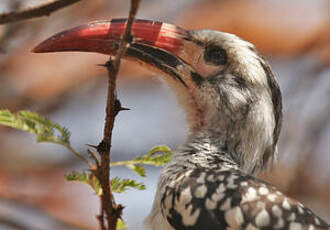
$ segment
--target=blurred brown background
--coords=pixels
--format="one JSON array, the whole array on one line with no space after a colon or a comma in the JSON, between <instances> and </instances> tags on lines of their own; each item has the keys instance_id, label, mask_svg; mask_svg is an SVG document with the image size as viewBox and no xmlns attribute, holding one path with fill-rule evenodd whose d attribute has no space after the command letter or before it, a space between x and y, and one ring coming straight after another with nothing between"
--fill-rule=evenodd
<instances>
[{"instance_id":1,"label":"blurred brown background","mask_svg":"<svg viewBox=\"0 0 330 230\"><path fill-rule=\"evenodd\" d=\"M287 194L300 200L326 220L330 221L330 25L330 2L326 0L291 0L285 1L267 0L185 0L177 1L155 0L143 0L138 13L138 18L157 19L176 24L188 29L214 29L234 33L254 43L270 61L277 76L283 93L284 107L284 122L279 145L279 162L270 172L260 176L277 186ZM26 109L36 111L68 127L72 132L72 145L86 154L87 144L97 144L103 132L104 110L106 91L106 73L104 69L95 65L106 62L107 56L80 53L34 54L29 51L39 42L56 32L93 20L128 16L129 1L83 0L78 3L56 12L50 16L11 24L0 25L0 108L15 111ZM86 185L66 182L63 175L75 169L84 169L83 165L62 147L49 144L36 144L34 136L0 126L0 229L34 229L39 230L68 229L96 229L97 224L95 216L98 211L98 198ZM184 141L186 130L184 115L175 100L174 95L149 72L132 63L123 62L119 80L119 96L123 105L131 110L120 114L115 125L113 144L113 160L129 159L147 152L153 145L166 144L174 148ZM116 196L116 200L125 206L124 217L130 229L143 229L142 220L150 211L159 168L148 168L148 178L139 178L124 168L113 168L112 176L131 177L147 184L147 191L132 191ZM27 8L48 1L34 0L2 0L0 4L0 13Z\"/></svg>"}]
</instances>

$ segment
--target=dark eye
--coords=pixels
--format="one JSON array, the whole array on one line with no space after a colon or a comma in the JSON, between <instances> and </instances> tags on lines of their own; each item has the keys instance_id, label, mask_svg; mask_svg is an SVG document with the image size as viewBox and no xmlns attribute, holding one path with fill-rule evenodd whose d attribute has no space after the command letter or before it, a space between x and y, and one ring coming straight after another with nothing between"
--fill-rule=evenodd
<instances>
[{"instance_id":1,"label":"dark eye","mask_svg":"<svg viewBox=\"0 0 330 230\"><path fill-rule=\"evenodd\" d=\"M214 45L210 45L206 47L204 54L204 58L206 62L211 63L217 65L223 65L227 63L227 55L226 51L222 48Z\"/></svg>"}]
</instances>

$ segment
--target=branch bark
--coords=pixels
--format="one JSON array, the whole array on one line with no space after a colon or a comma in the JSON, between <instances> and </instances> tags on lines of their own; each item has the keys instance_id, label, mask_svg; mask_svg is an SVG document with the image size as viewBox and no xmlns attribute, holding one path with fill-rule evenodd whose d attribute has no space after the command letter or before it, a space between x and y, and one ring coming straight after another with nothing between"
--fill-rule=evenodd
<instances>
[{"instance_id":1,"label":"branch bark","mask_svg":"<svg viewBox=\"0 0 330 230\"><path fill-rule=\"evenodd\" d=\"M100 164L96 171L96 175L100 182L103 192L101 198L100 214L98 217L101 229L103 230L107 229L112 230L116 230L117 221L121 217L123 206L116 204L110 186L110 159L111 155L110 153L112 132L116 115L123 109L120 102L117 98L116 87L116 81L120 66L121 60L130 44L132 40L132 34L131 32L133 23L139 6L140 0L131 0L131 5L129 13L129 17L126 24L126 28L115 57L110 59L105 65L108 72L108 90L104 131L104 135L103 139L97 148L99 154L101 159ZM104 214L107 222L107 228L104 221L104 220Z\"/></svg>"},{"instance_id":2,"label":"branch bark","mask_svg":"<svg viewBox=\"0 0 330 230\"><path fill-rule=\"evenodd\" d=\"M50 2L30 8L22 10L23 11L12 12L0 14L0 24L4 24L18 21L25 20L38 17L47 16L48 16L55 11L75 3L80 1L82 0L55 0L51 2Z\"/></svg>"}]
</instances>

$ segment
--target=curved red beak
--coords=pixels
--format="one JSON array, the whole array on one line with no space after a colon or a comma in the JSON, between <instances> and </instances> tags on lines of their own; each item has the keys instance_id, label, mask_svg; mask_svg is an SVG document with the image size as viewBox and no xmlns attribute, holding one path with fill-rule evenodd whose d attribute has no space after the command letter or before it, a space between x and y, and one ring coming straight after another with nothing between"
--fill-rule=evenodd
<instances>
[{"instance_id":1,"label":"curved red beak","mask_svg":"<svg viewBox=\"0 0 330 230\"><path fill-rule=\"evenodd\" d=\"M132 27L132 41L127 50L125 57L146 64L154 70L164 73L179 81L183 86L188 87L192 84L190 80L199 75L191 65L189 59L195 60L192 53L195 49L200 47L192 38L190 32L177 26L161 22L148 20L135 20ZM98 21L79 26L59 33L47 39L34 48L33 52L38 53L71 51L94 52L109 55L115 55L126 27L127 19L114 19L105 21Z\"/></svg>"},{"instance_id":2,"label":"curved red beak","mask_svg":"<svg viewBox=\"0 0 330 230\"><path fill-rule=\"evenodd\" d=\"M177 26L156 21L146 20L135 20L132 27L132 35L133 39L127 50L125 57L144 63L148 66L169 75L180 82L187 88L186 82L182 79L183 72L189 73L192 71L190 66L186 63L182 57L186 55L184 48L185 43L190 40L190 36L189 32ZM126 27L127 19L114 19L105 21L98 21L79 26L56 34L41 43L33 49L33 52L38 53L71 51L94 52L109 55L115 55Z\"/></svg>"},{"instance_id":3,"label":"curved red beak","mask_svg":"<svg viewBox=\"0 0 330 230\"><path fill-rule=\"evenodd\" d=\"M72 51L95 52L110 55L114 55L126 27L127 19L111 19L113 20L102 21L98 21L79 26L59 33L49 38L41 43L33 49L33 52L40 53L66 51ZM156 21L144 20L136 20L132 27L133 43L139 43L145 45L151 46L155 48L162 49L175 54L181 50L183 46L183 40L189 37L187 31L176 26Z\"/></svg>"}]
</instances>

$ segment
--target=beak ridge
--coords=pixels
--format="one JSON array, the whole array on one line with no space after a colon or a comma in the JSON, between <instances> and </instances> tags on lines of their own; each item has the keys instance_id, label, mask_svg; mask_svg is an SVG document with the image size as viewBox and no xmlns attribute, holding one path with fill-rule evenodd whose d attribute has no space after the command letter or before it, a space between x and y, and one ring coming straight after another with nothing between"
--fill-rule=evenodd
<instances>
[{"instance_id":1,"label":"beak ridge","mask_svg":"<svg viewBox=\"0 0 330 230\"><path fill-rule=\"evenodd\" d=\"M36 53L56 52L65 51L74 51L93 52L111 55L115 54L116 47L116 43L119 42L126 28L127 19L111 19L113 20L98 21L79 26L59 33L52 36L34 48L32 51ZM162 49L167 51L177 53L183 46L183 41L188 34L186 30L176 26L156 21L146 20L136 20L133 24L132 30L133 42L140 43Z\"/></svg>"}]
</instances>

